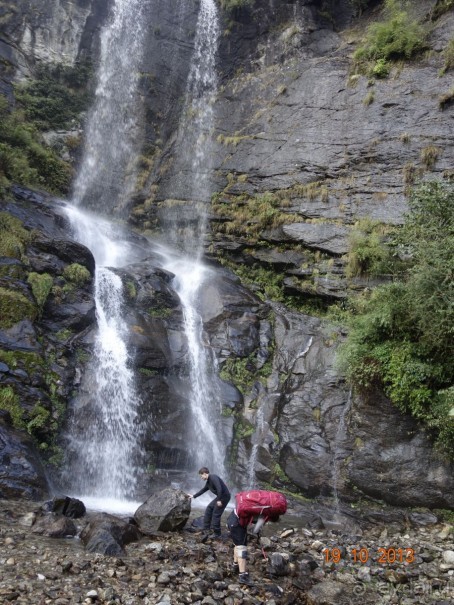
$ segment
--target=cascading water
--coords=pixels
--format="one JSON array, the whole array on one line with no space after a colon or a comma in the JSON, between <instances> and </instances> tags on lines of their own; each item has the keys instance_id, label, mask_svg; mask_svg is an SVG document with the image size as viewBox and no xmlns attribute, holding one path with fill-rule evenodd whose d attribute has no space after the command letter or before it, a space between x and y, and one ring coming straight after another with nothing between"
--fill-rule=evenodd
<instances>
[{"instance_id":1,"label":"cascading water","mask_svg":"<svg viewBox=\"0 0 454 605\"><path fill-rule=\"evenodd\" d=\"M215 0L201 0L196 31L194 52L191 62L186 91L184 106L178 132L177 143L178 152L175 160L180 181L184 184L184 198L190 201L190 207L184 208L184 217L178 213L169 237L173 245L182 249L193 257L200 259L202 254L206 228L207 205L210 201L213 148L213 135L214 120L213 101L218 88L218 79L216 69L216 56L220 34L218 11Z\"/></svg>"},{"instance_id":2,"label":"cascading water","mask_svg":"<svg viewBox=\"0 0 454 605\"><path fill-rule=\"evenodd\" d=\"M191 457L198 467L207 466L218 474L225 475L224 460L225 449L222 429L218 426L220 422L222 408L216 386L215 373L215 358L207 354L206 349L203 345L203 324L197 309L198 294L205 280L209 279L209 270L200 263L182 259L173 260L169 259L164 266L168 270L175 274L174 286L178 292L183 309L185 329L188 344L189 364L190 398L192 417L192 425L189 429L189 446Z\"/></svg>"},{"instance_id":3,"label":"cascading water","mask_svg":"<svg viewBox=\"0 0 454 605\"><path fill-rule=\"evenodd\" d=\"M129 199L135 184L135 164L140 144L139 118L141 114L138 91L141 62L144 50L144 41L147 30L147 22L145 18L146 0L114 0L110 21L101 33L101 55L97 77L96 98L85 129L85 143L83 159L74 184L73 199L75 204L90 207L101 213L111 214L114 209L121 209Z\"/></svg>"},{"instance_id":4,"label":"cascading water","mask_svg":"<svg viewBox=\"0 0 454 605\"><path fill-rule=\"evenodd\" d=\"M92 362L85 378L85 384L75 405L70 429L66 474L75 493L120 500L133 497L140 463L139 446L141 432L137 422L140 399L136 392L126 344L126 330L121 316L123 305L120 277L111 268L125 265L132 260L128 250L109 232L113 227L74 208L68 210L77 238L94 252L97 268L95 282L99 330ZM220 419L212 372L214 360L207 356L202 341L202 321L196 310L197 301L206 271L199 261L203 248L206 211L205 206L210 197L211 139L213 124L212 98L217 86L215 62L219 33L216 0L201 0L193 58L188 80L184 114L191 119L181 121L179 132L185 157L191 157L188 189L194 210L192 224L196 225L185 239L183 248L192 258L177 262L167 259L165 266L176 274L175 283L182 302L188 344L190 399L193 420L188 445L199 465L210 465L216 473L224 474L223 460L224 444L221 430L216 435L215 422ZM79 207L94 206L106 215L126 205L134 181L130 163L137 155L137 116L140 112L137 102L137 74L141 56L146 22L143 16L144 0L115 0L112 19L102 35L102 49L96 100L87 129L85 152L74 188L74 204ZM182 240L180 233L173 241Z\"/></svg>"},{"instance_id":5,"label":"cascading water","mask_svg":"<svg viewBox=\"0 0 454 605\"><path fill-rule=\"evenodd\" d=\"M203 343L203 327L201 318L197 310L197 303L203 287L204 280L208 279L209 271L201 262L206 224L206 206L210 198L211 189L210 178L212 170L212 132L214 125L213 98L217 90L216 56L220 31L215 0L201 0L195 40L195 47L189 74L183 116L179 127L177 164L189 167L187 195L191 202L190 216L181 233L181 220L177 219L170 237L174 245L180 247L187 256L178 260L168 259L163 266L175 274L174 286L179 295L183 307L185 331L187 337L189 358L190 402L193 421L190 433L189 446L199 466L206 465L218 474L224 474L224 455L225 449L222 431L216 431L216 420L220 419L221 406L215 403L219 401L214 378L214 359L208 355Z\"/></svg>"},{"instance_id":6,"label":"cascading water","mask_svg":"<svg viewBox=\"0 0 454 605\"><path fill-rule=\"evenodd\" d=\"M112 225L96 216L90 216L69 207L68 212L77 238L93 252L96 261L95 292L98 322L98 331L92 361L89 365L81 395L75 404L68 436L69 443L65 472L71 490L79 495L101 497L105 500L133 499L139 465L139 434L137 416L140 400L134 388L134 378L127 348L126 329L122 316L123 306L122 280L110 268L126 264L132 260L127 245L118 241ZM140 144L139 119L141 112L138 91L139 76L147 24L145 17L146 0L114 0L110 19L101 34L101 55L97 77L96 98L86 126L84 152L80 168L74 184L73 202L76 206L96 208L96 211L108 215L123 208L130 197L135 183L135 162Z\"/></svg>"},{"instance_id":7,"label":"cascading water","mask_svg":"<svg viewBox=\"0 0 454 605\"><path fill-rule=\"evenodd\" d=\"M345 420L351 406L352 398L352 392L350 389L347 400L343 408L341 413L333 447L333 470L332 477L335 511L339 513L340 507L338 492L339 475L340 467L340 462L344 460L344 457L339 447L341 442L345 437L345 433L346 427Z\"/></svg>"},{"instance_id":8,"label":"cascading water","mask_svg":"<svg viewBox=\"0 0 454 605\"><path fill-rule=\"evenodd\" d=\"M67 439L65 477L73 492L94 507L99 499L106 507L106 501L122 501L134 498L141 457L140 445L141 428L138 421L138 411L140 399L135 389L134 378L126 343L127 329L123 316L124 308L122 279L110 268L119 266L132 257L131 249L111 223L69 206L67 210L76 238L93 252L97 267L95 281L95 293L98 327L92 359L88 366L78 398L73 407ZM119 510L119 504L110 502L109 508Z\"/></svg>"}]
</instances>

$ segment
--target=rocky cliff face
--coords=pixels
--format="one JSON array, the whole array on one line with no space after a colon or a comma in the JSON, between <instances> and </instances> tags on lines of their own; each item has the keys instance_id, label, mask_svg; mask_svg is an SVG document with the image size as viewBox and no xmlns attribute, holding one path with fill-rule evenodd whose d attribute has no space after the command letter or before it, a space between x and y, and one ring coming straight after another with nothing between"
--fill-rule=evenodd
<instances>
[{"instance_id":1,"label":"rocky cliff face","mask_svg":"<svg viewBox=\"0 0 454 605\"><path fill-rule=\"evenodd\" d=\"M449 174L453 161L451 107L440 104L440 95L449 88L447 78L438 75L443 63L441 52L452 37L454 18L452 9L431 23L430 53L417 62L398 64L387 79L373 79L352 72L352 53L376 8L356 20L349 2L255 0L254 8L222 14L224 32L219 53L219 71L223 81L214 105L216 115L213 202L207 254L212 260L266 269L280 278L286 294L325 304L345 299L350 292L374 285L372 281L346 272L349 235L359 219L388 224L400 223L406 208L407 189L416 177ZM454 507L453 467L435 456L429 441L414 422L398 413L378 392L371 401L350 392L334 367L336 345L344 336L341 329L276 303L265 303L238 283L230 272L222 269L203 292L200 307L208 340L221 365L220 387L226 412L222 429L230 443L230 465L238 482L244 485L256 479L276 486L293 485L308 495L339 495L353 499L360 492L393 504ZM130 221L140 228L163 230L175 200L190 206L185 179L191 167L174 168L176 134L193 42L198 4L189 0L149 0L150 25L141 84L145 108L146 153L150 154L149 170L135 196ZM185 392L187 352L178 302L165 273L148 265L125 268L125 276L136 284L138 296L130 300L131 345L135 351L145 416L153 411L157 423L145 437L149 459L162 466L184 468L188 463L183 436L187 422ZM20 3L14 9L2 2L7 19L5 42L2 52L8 69L3 73L3 90L10 91L10 81L27 73L35 61L76 61L81 55L97 57L98 33L111 3L83 1L47 3L39 17ZM164 293L170 312L161 318L145 313L156 292ZM436 1L418 2L417 11L429 20ZM259 198L272 220L263 219L256 203ZM52 313L62 320L55 307L41 329L51 329Z\"/></svg>"}]
</instances>

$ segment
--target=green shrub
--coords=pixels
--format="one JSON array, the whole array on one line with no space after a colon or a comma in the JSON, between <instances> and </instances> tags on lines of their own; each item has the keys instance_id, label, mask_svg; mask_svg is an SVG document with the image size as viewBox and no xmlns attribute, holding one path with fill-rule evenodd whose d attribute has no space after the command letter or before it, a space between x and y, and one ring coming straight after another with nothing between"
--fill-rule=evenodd
<instances>
[{"instance_id":1,"label":"green shrub","mask_svg":"<svg viewBox=\"0 0 454 605\"><path fill-rule=\"evenodd\" d=\"M30 241L31 236L30 232L25 229L21 221L15 217L5 212L0 212L0 256L4 256L14 258L21 260L23 258L26 244Z\"/></svg>"},{"instance_id":2,"label":"green shrub","mask_svg":"<svg viewBox=\"0 0 454 605\"><path fill-rule=\"evenodd\" d=\"M66 266L63 272L63 277L68 281L77 286L82 286L91 279L91 275L89 270L85 267L77 263L73 263L73 264Z\"/></svg>"},{"instance_id":3,"label":"green shrub","mask_svg":"<svg viewBox=\"0 0 454 605\"><path fill-rule=\"evenodd\" d=\"M61 129L69 127L73 121L78 120L81 112L88 108L91 96L86 89L92 73L91 65L85 62L77 64L73 67L60 64L43 64L38 66L35 72L33 80L29 83L17 86L15 92L16 97L28 120L34 123L40 130Z\"/></svg>"},{"instance_id":4,"label":"green shrub","mask_svg":"<svg viewBox=\"0 0 454 605\"><path fill-rule=\"evenodd\" d=\"M30 413L30 419L27 423L27 430L29 434L33 435L41 429L45 428L48 424L50 416L50 412L41 405L37 403L33 408Z\"/></svg>"},{"instance_id":5,"label":"green shrub","mask_svg":"<svg viewBox=\"0 0 454 605\"><path fill-rule=\"evenodd\" d=\"M354 55L354 60L359 63L371 60L376 62L380 60L387 61L399 59L409 59L426 47L427 31L417 20L412 19L405 9L405 2L398 0L385 0L385 21L371 24L368 28L364 45L358 48Z\"/></svg>"},{"instance_id":6,"label":"green shrub","mask_svg":"<svg viewBox=\"0 0 454 605\"><path fill-rule=\"evenodd\" d=\"M12 421L15 428L23 428L24 425L23 420L23 412L20 406L19 402L19 398L11 386L0 387L0 409L7 411L11 416Z\"/></svg>"},{"instance_id":7,"label":"green shrub","mask_svg":"<svg viewBox=\"0 0 454 605\"><path fill-rule=\"evenodd\" d=\"M394 238L393 245L405 255L406 261L399 264L399 279L394 283L377 288L369 296L358 299L346 343L339 349L338 362L350 383L360 389L382 388L391 401L401 410L411 414L427 426L439 447L454 459L454 418L449 415L453 407L454 357L454 225L454 185L433 181L422 184L412 195L409 202L409 213L403 226Z\"/></svg>"},{"instance_id":8,"label":"green shrub","mask_svg":"<svg viewBox=\"0 0 454 605\"><path fill-rule=\"evenodd\" d=\"M70 165L60 159L54 151L42 143L38 130L35 126L25 121L23 113L17 110L10 112L6 98L0 95L0 194L4 194L8 186L12 182L30 186L43 187L54 193L63 193L68 191L72 173Z\"/></svg>"},{"instance_id":9,"label":"green shrub","mask_svg":"<svg viewBox=\"0 0 454 605\"><path fill-rule=\"evenodd\" d=\"M363 275L378 276L388 272L390 269L390 250L384 241L386 230L384 225L376 221L371 221L367 219L363 219L355 223L350 235L350 241L349 252L347 257L346 274L349 278Z\"/></svg>"}]
</instances>

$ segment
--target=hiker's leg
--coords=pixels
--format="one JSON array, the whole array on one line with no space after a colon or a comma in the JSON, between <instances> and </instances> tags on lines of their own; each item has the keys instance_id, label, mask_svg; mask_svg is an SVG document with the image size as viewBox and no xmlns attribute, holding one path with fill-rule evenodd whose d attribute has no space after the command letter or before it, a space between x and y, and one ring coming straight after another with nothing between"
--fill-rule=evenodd
<instances>
[{"instance_id":1,"label":"hiker's leg","mask_svg":"<svg viewBox=\"0 0 454 605\"><path fill-rule=\"evenodd\" d=\"M221 535L221 518L224 511L228 503L229 502L222 503L222 506L218 506L215 500L215 504L212 517L212 528L215 534L219 536Z\"/></svg>"},{"instance_id":2,"label":"hiker's leg","mask_svg":"<svg viewBox=\"0 0 454 605\"><path fill-rule=\"evenodd\" d=\"M243 545L239 545L241 546L235 546L234 553L234 562L237 562L239 566L239 572L242 573L246 572L247 551L247 547Z\"/></svg>"},{"instance_id":3,"label":"hiker's leg","mask_svg":"<svg viewBox=\"0 0 454 605\"><path fill-rule=\"evenodd\" d=\"M215 510L216 506L217 499L216 498L210 502L207 506L205 510L204 517L203 526L206 531L210 530L211 524L212 523L213 511Z\"/></svg>"}]
</instances>

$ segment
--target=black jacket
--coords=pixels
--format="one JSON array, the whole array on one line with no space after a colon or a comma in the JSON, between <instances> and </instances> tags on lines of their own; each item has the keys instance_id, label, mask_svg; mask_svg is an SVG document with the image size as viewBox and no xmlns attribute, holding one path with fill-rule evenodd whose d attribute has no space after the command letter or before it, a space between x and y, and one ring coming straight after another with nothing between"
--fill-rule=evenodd
<instances>
[{"instance_id":1,"label":"black jacket","mask_svg":"<svg viewBox=\"0 0 454 605\"><path fill-rule=\"evenodd\" d=\"M219 476L210 473L208 478L204 487L195 494L194 493L193 498L196 498L208 491L212 492L216 495L218 500L225 501L230 501L230 493L227 487L223 481Z\"/></svg>"}]
</instances>

